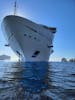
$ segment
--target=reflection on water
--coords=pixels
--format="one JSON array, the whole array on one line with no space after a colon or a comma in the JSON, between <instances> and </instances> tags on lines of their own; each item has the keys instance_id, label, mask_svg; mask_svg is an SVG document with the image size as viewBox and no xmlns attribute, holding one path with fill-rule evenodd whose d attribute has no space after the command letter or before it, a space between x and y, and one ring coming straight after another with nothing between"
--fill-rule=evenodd
<instances>
[{"instance_id":1,"label":"reflection on water","mask_svg":"<svg viewBox=\"0 0 75 100\"><path fill-rule=\"evenodd\" d=\"M0 100L75 100L75 63L51 63L43 62L37 63L39 62L32 63L28 62L24 63L15 62L17 63L6 63L0 62Z\"/></svg>"}]
</instances>

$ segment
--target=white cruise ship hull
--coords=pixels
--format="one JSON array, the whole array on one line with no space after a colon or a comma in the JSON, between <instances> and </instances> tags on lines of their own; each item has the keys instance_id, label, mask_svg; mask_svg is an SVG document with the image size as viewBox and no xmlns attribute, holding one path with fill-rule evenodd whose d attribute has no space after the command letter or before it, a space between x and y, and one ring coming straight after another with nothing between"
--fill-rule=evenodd
<instances>
[{"instance_id":1,"label":"white cruise ship hull","mask_svg":"<svg viewBox=\"0 0 75 100\"><path fill-rule=\"evenodd\" d=\"M21 59L23 61L28 61L26 62L33 61L48 61L49 59L50 54L53 52L52 48L53 46L53 42L52 44L53 40L55 31L56 33L56 28L49 28L45 26L38 24L35 23L29 20L18 16L10 15L8 16L7 16L3 19L2 26L4 33L4 35L8 42L8 44L13 50Z\"/></svg>"}]
</instances>

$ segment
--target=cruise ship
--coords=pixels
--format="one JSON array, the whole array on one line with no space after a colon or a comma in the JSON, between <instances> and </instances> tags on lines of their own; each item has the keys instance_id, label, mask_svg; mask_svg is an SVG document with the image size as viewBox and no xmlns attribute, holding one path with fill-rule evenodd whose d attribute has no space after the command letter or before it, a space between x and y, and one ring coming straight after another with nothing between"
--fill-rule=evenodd
<instances>
[{"instance_id":1,"label":"cruise ship","mask_svg":"<svg viewBox=\"0 0 75 100\"><path fill-rule=\"evenodd\" d=\"M15 3L15 7L14 5L15 9L14 14L12 15L5 16L2 23L2 28L3 32L8 44L4 45L6 46L10 46L12 49L23 62L25 61L29 62L36 61L34 62L41 61L48 61L50 56L53 52L53 39L56 32L56 28L54 27L50 27L40 24L34 22L30 20L20 16L16 14L16 1Z\"/></svg>"}]
</instances>

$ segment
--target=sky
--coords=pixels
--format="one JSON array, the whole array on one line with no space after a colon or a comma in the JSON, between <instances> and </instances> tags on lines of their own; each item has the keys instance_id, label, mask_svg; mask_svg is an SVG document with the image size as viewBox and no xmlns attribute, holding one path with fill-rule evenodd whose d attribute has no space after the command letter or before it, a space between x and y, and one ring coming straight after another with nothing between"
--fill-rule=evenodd
<instances>
[{"instance_id":1,"label":"sky","mask_svg":"<svg viewBox=\"0 0 75 100\"><path fill-rule=\"evenodd\" d=\"M56 27L57 29L53 43L54 47L53 46L54 52L50 57L50 60L53 61L60 61L60 59L64 57L68 59L73 58L75 58L75 0L17 0L17 15L27 18L37 23L46 25L52 27ZM4 37L2 30L1 25L3 18L7 15L12 15L14 11L14 1L16 0L0 0L0 55L5 54L11 56L11 60L17 60L17 57L11 49L10 47L6 47L3 45L7 44L7 42Z\"/></svg>"}]
</instances>

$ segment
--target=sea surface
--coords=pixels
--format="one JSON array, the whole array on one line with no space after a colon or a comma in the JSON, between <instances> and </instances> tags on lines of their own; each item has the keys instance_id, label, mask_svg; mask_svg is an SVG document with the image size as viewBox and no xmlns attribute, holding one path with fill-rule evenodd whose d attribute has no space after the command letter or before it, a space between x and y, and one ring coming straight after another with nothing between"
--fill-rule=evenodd
<instances>
[{"instance_id":1,"label":"sea surface","mask_svg":"<svg viewBox=\"0 0 75 100\"><path fill-rule=\"evenodd\" d=\"M46 63L48 62L42 62L38 63L38 62L33 63L25 62L27 63L17 62L1 62L0 60L0 100L75 100L75 63L71 62L52 62Z\"/></svg>"}]
</instances>

